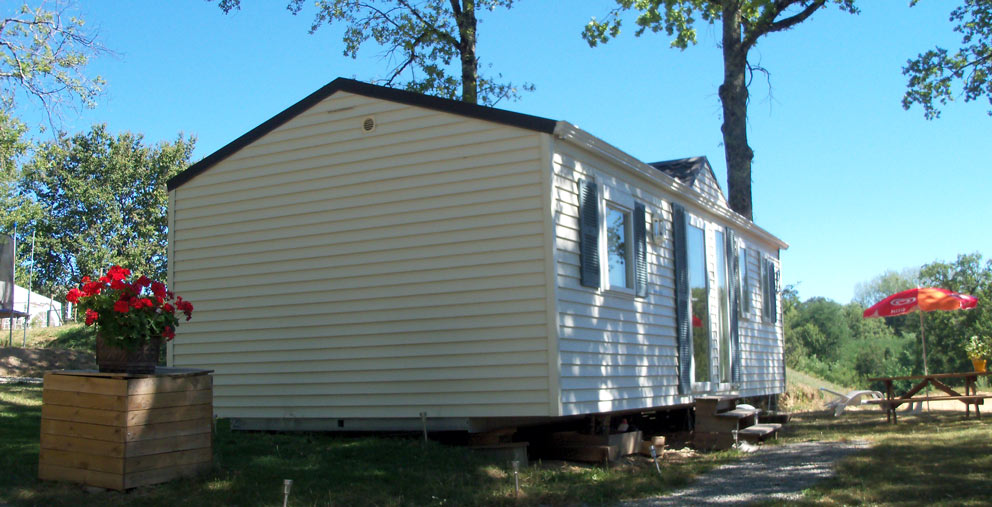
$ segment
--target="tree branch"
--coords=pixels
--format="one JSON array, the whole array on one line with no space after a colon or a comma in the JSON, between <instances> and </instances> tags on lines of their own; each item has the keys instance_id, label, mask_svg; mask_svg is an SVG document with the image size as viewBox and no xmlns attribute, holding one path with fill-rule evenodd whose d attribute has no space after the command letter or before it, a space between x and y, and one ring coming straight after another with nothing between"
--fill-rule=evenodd
<instances>
[{"instance_id":1,"label":"tree branch","mask_svg":"<svg viewBox=\"0 0 992 507\"><path fill-rule=\"evenodd\" d=\"M765 10L755 23L746 25L747 30L742 45L745 51L749 50L757 41L761 37L769 33L786 30L804 21L825 4L827 0L817 0L807 6L800 12L792 16L776 21L774 19L792 5L799 3L799 0L777 0Z\"/></svg>"},{"instance_id":2,"label":"tree branch","mask_svg":"<svg viewBox=\"0 0 992 507\"><path fill-rule=\"evenodd\" d=\"M408 10L434 34L449 43L457 47L460 41L447 32L439 29L436 25L424 18L420 11L414 7L406 0L398 0L398 2Z\"/></svg>"}]
</instances>

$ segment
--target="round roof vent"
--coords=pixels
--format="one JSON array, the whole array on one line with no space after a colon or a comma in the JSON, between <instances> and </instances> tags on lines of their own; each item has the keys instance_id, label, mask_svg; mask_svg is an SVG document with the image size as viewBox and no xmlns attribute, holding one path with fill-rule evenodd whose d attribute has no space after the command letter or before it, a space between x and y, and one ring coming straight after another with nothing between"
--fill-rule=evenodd
<instances>
[{"instance_id":1,"label":"round roof vent","mask_svg":"<svg viewBox=\"0 0 992 507\"><path fill-rule=\"evenodd\" d=\"M376 121L374 117L370 116L364 119L362 123L362 128L364 133L369 133L373 132L376 128Z\"/></svg>"}]
</instances>

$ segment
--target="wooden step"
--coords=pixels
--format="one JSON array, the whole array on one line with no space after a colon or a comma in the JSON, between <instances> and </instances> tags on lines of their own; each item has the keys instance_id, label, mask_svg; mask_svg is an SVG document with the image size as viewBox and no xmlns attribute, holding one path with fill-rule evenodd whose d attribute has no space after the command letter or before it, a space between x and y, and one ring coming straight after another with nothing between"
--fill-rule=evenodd
<instances>
[{"instance_id":1,"label":"wooden step","mask_svg":"<svg viewBox=\"0 0 992 507\"><path fill-rule=\"evenodd\" d=\"M717 417L743 419L756 416L760 413L760 409L749 409L735 408L735 409L722 412L719 412L714 416Z\"/></svg>"},{"instance_id":2,"label":"wooden step","mask_svg":"<svg viewBox=\"0 0 992 507\"><path fill-rule=\"evenodd\" d=\"M697 416L701 413L706 414L712 414L732 410L736 407L739 397L735 396L701 396L694 399Z\"/></svg>"},{"instance_id":3,"label":"wooden step","mask_svg":"<svg viewBox=\"0 0 992 507\"><path fill-rule=\"evenodd\" d=\"M760 441L771 435L773 436L781 429L782 425L777 423L765 423L761 424L756 424L740 430L738 430L738 439L753 442Z\"/></svg>"}]
</instances>

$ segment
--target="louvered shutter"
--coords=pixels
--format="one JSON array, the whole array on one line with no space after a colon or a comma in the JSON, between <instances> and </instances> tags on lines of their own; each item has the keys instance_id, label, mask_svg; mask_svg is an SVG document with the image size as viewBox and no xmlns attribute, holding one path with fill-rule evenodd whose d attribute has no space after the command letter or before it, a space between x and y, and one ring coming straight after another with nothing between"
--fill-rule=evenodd
<instances>
[{"instance_id":1,"label":"louvered shutter","mask_svg":"<svg viewBox=\"0 0 992 507\"><path fill-rule=\"evenodd\" d=\"M580 282L583 286L596 288L600 287L599 240L599 213L598 190L596 182L587 180L579 180L580 200Z\"/></svg>"},{"instance_id":2,"label":"louvered shutter","mask_svg":"<svg viewBox=\"0 0 992 507\"><path fill-rule=\"evenodd\" d=\"M779 285L780 271L775 265L773 261L769 261L770 285L771 290L770 297L771 319L771 323L777 323L778 313L778 301Z\"/></svg>"},{"instance_id":3,"label":"louvered shutter","mask_svg":"<svg viewBox=\"0 0 992 507\"><path fill-rule=\"evenodd\" d=\"M740 274L740 260L735 231L727 228L726 243L727 257L730 261L730 271L728 275L731 280L729 299L730 303L730 337L732 352L731 382L740 383L742 378L741 349L740 343L739 326L741 293Z\"/></svg>"},{"instance_id":4,"label":"louvered shutter","mask_svg":"<svg viewBox=\"0 0 992 507\"><path fill-rule=\"evenodd\" d=\"M691 390L691 361L692 347L691 324L691 307L688 264L688 249L686 233L686 215L683 206L672 203L674 252L677 336L678 344L678 374L679 378L678 389L679 394L689 394Z\"/></svg>"},{"instance_id":5,"label":"louvered shutter","mask_svg":"<svg viewBox=\"0 0 992 507\"><path fill-rule=\"evenodd\" d=\"M635 291L636 297L646 297L648 292L647 276L646 227L646 212L644 203L636 202L634 208L633 224L634 246Z\"/></svg>"}]
</instances>

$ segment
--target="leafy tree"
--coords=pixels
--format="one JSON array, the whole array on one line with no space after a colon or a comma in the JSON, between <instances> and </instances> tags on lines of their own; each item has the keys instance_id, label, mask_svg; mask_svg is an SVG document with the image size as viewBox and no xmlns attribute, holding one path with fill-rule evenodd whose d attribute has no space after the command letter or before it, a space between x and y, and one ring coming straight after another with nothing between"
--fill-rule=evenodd
<instances>
[{"instance_id":1,"label":"leafy tree","mask_svg":"<svg viewBox=\"0 0 992 507\"><path fill-rule=\"evenodd\" d=\"M19 184L21 172L17 162L28 151L28 144L24 137L25 128L23 124L0 112L0 210L4 210L0 217L0 233L13 234L16 224L26 224L40 216L40 209L29 195L24 195ZM15 284L27 287L27 272L19 268L16 272ZM24 253L31 245L18 244L19 260L24 258Z\"/></svg>"},{"instance_id":2,"label":"leafy tree","mask_svg":"<svg viewBox=\"0 0 992 507\"><path fill-rule=\"evenodd\" d=\"M909 77L907 89L902 101L903 107L908 110L915 104L920 104L927 119L940 118L940 108L953 99L952 85L959 81L965 102L976 100L984 96L992 106L992 27L992 0L964 0L963 4L955 8L950 15L950 21L956 24L954 31L962 35L961 47L951 51L939 46L917 55L916 59L909 59L902 73ZM913 0L911 5L915 5L920 0ZM992 117L992 108L987 112Z\"/></svg>"},{"instance_id":3,"label":"leafy tree","mask_svg":"<svg viewBox=\"0 0 992 507\"><path fill-rule=\"evenodd\" d=\"M386 49L386 57L390 63L388 77L376 82L389 86L400 84L402 76L410 76L402 85L408 90L485 105L494 105L503 99L517 99L518 93L516 86L501 81L502 74L488 77L479 74L479 59L476 52L478 20L477 12L481 9L511 8L514 0L325 0L316 2L317 10L309 33L314 33L322 24L344 23L344 54L356 59L359 48L370 39ZM225 13L240 8L240 0L219 0L218 5ZM303 10L305 0L289 0L287 8L295 15ZM458 61L460 72L456 73L450 69L453 61ZM533 85L524 84L522 89L533 90Z\"/></svg>"},{"instance_id":4,"label":"leafy tree","mask_svg":"<svg viewBox=\"0 0 992 507\"><path fill-rule=\"evenodd\" d=\"M765 70L748 62L748 54L763 36L790 29L806 20L815 12L830 2L845 11L856 14L855 0L616 0L618 5L603 22L592 19L585 28L582 36L593 47L619 35L621 28L620 11L635 9L640 12L636 20L638 37L648 30L655 32L665 31L673 39L670 45L683 50L697 42L696 24L701 21L712 25L720 21L722 28L721 46L723 51L724 81L718 90L723 109L723 122L722 129L728 173L729 206L747 218L752 219L751 180L751 167L753 152L747 141L747 122L748 86L755 71Z\"/></svg>"},{"instance_id":5,"label":"leafy tree","mask_svg":"<svg viewBox=\"0 0 992 507\"><path fill-rule=\"evenodd\" d=\"M48 117L48 124L56 130L63 107L75 105L92 106L104 83L99 76L88 76L84 71L90 57L106 51L91 34L85 31L83 19L68 15L68 2L56 0L54 11L41 7L31 8L26 3L17 8L7 7L0 23L0 109L7 117L6 128L13 123L11 113L23 99L29 99L39 105Z\"/></svg>"},{"instance_id":6,"label":"leafy tree","mask_svg":"<svg viewBox=\"0 0 992 507\"><path fill-rule=\"evenodd\" d=\"M35 196L44 213L32 227L37 234L37 246L35 256L35 285L52 294L63 294L83 276L101 273L115 263L155 279L163 279L166 273L167 219L168 196L165 185L167 180L188 166L195 140L180 134L173 143L163 142L155 146L145 146L141 134L122 133L116 136L110 134L105 125L96 125L89 133L76 135L61 142L49 142L41 145L25 168L21 184L23 191Z\"/></svg>"},{"instance_id":7,"label":"leafy tree","mask_svg":"<svg viewBox=\"0 0 992 507\"><path fill-rule=\"evenodd\" d=\"M859 283L855 286L855 291L854 301L865 308L872 306L892 294L919 286L919 268L907 268L900 271L888 270L867 282Z\"/></svg>"},{"instance_id":8,"label":"leafy tree","mask_svg":"<svg viewBox=\"0 0 992 507\"><path fill-rule=\"evenodd\" d=\"M969 310L948 312L938 311L927 313L924 318L925 334L927 342L928 364L931 372L970 371L971 365L964 351L964 344L971 335L992 335L992 310L988 307L992 299L992 259L983 260L981 253L959 255L954 262L933 262L922 267L920 273L921 283L925 286L941 287L958 292L976 296L979 300L977 307ZM918 317L914 325L919 326Z\"/></svg>"}]
</instances>

